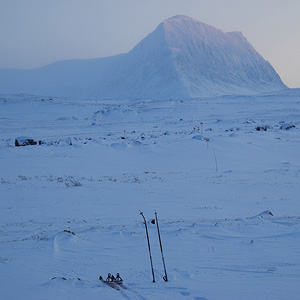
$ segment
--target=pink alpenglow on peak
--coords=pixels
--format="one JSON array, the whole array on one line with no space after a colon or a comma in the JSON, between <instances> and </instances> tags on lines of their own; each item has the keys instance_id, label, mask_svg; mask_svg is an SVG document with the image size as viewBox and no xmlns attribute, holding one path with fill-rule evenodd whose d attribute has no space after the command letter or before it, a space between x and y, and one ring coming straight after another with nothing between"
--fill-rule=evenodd
<instances>
[{"instance_id":1,"label":"pink alpenglow on peak","mask_svg":"<svg viewBox=\"0 0 300 300\"><path fill-rule=\"evenodd\" d=\"M68 96L81 98L130 99L183 99L202 97L213 97L225 95L240 94L248 95L282 90L287 88L269 62L264 59L250 44L241 32L231 32L227 33L187 16L177 15L164 21L128 53L106 58L62 61L41 68L30 70L0 70L0 93L25 93L58 96Z\"/></svg>"}]
</instances>

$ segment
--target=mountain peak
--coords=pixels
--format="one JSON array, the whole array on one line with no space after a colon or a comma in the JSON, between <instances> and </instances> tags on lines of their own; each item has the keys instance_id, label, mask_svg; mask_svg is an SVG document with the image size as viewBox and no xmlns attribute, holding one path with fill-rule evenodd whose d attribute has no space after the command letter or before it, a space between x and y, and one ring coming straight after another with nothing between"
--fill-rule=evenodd
<instances>
[{"instance_id":1,"label":"mountain peak","mask_svg":"<svg viewBox=\"0 0 300 300\"><path fill-rule=\"evenodd\" d=\"M183 15L177 15L167 19L162 22L166 30L176 30L176 28L179 28L188 30L192 30L198 27L198 29L201 28L205 28L208 30L216 30L222 32L221 30L217 29L212 26L193 18Z\"/></svg>"},{"instance_id":2,"label":"mountain peak","mask_svg":"<svg viewBox=\"0 0 300 300\"><path fill-rule=\"evenodd\" d=\"M164 29L164 38L169 49L178 75L183 83L187 92L190 97L206 96L239 93L245 94L278 90L286 88L278 75L270 64L254 49L241 32L237 31L227 33L221 30L197 20L183 15L178 15L165 20L161 23Z\"/></svg>"},{"instance_id":3,"label":"mountain peak","mask_svg":"<svg viewBox=\"0 0 300 300\"><path fill-rule=\"evenodd\" d=\"M169 22L184 21L184 20L187 21L201 22L200 23L202 22L198 20L188 16L179 14L180 15L176 15L169 18L163 21L164 22Z\"/></svg>"},{"instance_id":4,"label":"mountain peak","mask_svg":"<svg viewBox=\"0 0 300 300\"><path fill-rule=\"evenodd\" d=\"M234 35L239 36L245 38L242 32L241 31L225 32L201 21L194 18L189 17L185 15L176 15L174 16L169 18L160 23L166 26L166 29L171 29L173 24L182 27L186 26L189 22L189 24L194 24L194 26L201 26L210 30L224 34Z\"/></svg>"}]
</instances>

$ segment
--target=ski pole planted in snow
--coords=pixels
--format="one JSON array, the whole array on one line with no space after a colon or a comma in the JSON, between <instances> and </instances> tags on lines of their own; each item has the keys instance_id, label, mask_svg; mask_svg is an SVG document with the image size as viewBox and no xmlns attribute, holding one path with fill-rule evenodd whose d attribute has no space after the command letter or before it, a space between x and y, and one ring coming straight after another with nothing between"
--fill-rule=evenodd
<instances>
[{"instance_id":1,"label":"ski pole planted in snow","mask_svg":"<svg viewBox=\"0 0 300 300\"><path fill-rule=\"evenodd\" d=\"M143 214L144 213L140 211L140 213L144 220L145 230L146 230L146 234L148 245L150 259L152 274L153 278L153 282L155 282L155 278L153 266L151 251L149 237L148 233L147 224L146 220Z\"/></svg>"},{"instance_id":2,"label":"ski pole planted in snow","mask_svg":"<svg viewBox=\"0 0 300 300\"><path fill-rule=\"evenodd\" d=\"M161 252L162 259L165 275L163 278L166 283L168 281L166 268L165 263L163 251L161 239L160 234L158 222L157 213L155 210L155 215L157 228L159 240Z\"/></svg>"}]
</instances>

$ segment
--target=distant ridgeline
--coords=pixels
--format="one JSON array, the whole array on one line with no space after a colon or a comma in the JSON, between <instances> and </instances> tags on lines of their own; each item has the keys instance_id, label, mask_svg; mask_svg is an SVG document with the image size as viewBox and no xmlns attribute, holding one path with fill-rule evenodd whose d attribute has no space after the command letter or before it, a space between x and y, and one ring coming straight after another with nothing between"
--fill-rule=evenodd
<instances>
[{"instance_id":1,"label":"distant ridgeline","mask_svg":"<svg viewBox=\"0 0 300 300\"><path fill-rule=\"evenodd\" d=\"M30 70L0 69L0 93L24 93L57 96L66 96L82 98L119 99L182 99L201 97L210 97L237 94L252 94L277 91L287 88L271 65L254 49L240 32L233 32L227 33L189 17L179 15L166 20L162 23L128 53L105 58L61 61L39 68Z\"/></svg>"}]
</instances>

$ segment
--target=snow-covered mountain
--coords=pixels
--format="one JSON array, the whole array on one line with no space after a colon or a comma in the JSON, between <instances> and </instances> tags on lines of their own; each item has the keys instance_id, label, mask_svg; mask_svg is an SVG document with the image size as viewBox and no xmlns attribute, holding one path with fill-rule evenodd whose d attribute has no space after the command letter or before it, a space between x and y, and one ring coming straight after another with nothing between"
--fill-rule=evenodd
<instances>
[{"instance_id":1,"label":"snow-covered mountain","mask_svg":"<svg viewBox=\"0 0 300 300\"><path fill-rule=\"evenodd\" d=\"M106 58L62 61L41 68L30 70L0 70L0 93L26 93L61 96L109 98L121 99L130 98L138 98L173 99L217 96L235 94L251 94L281 90L286 88L279 76L270 64L254 49L240 32L233 32L227 33L194 19L180 15L165 20L159 26L128 53Z\"/></svg>"}]
</instances>

